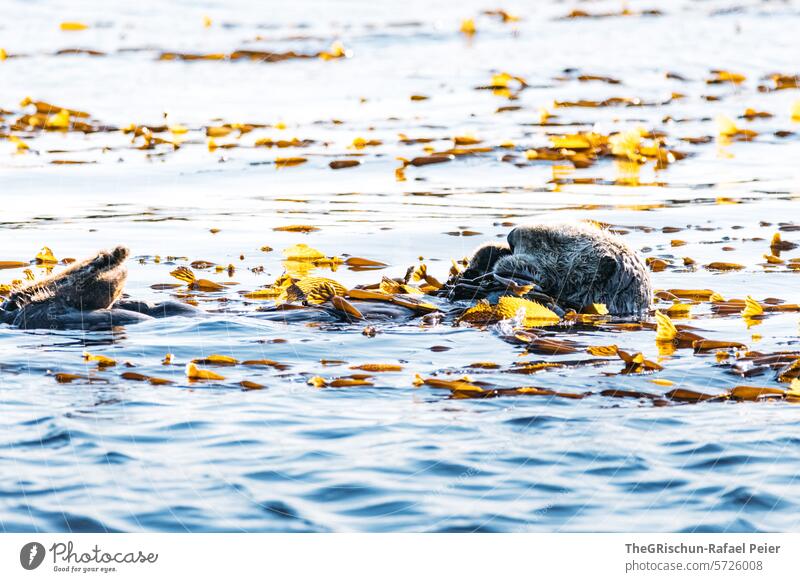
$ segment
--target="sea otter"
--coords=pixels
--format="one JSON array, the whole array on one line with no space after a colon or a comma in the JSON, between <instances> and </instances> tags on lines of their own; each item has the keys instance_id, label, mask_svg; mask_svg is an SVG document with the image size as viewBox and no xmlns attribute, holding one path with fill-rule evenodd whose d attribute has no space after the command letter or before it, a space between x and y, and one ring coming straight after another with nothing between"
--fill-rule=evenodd
<instances>
[{"instance_id":1,"label":"sea otter","mask_svg":"<svg viewBox=\"0 0 800 582\"><path fill-rule=\"evenodd\" d=\"M597 303L605 304L612 315L637 315L645 311L650 303L652 288L648 269L633 249L618 237L603 229L586 224L544 224L518 227L509 232L506 243L488 243L478 248L463 272L451 278L441 292L450 299L475 299L498 293L503 294L509 286L533 286L528 296L551 306L579 310Z\"/></svg>"},{"instance_id":2,"label":"sea otter","mask_svg":"<svg viewBox=\"0 0 800 582\"><path fill-rule=\"evenodd\" d=\"M620 239L607 231L586 225L558 224L517 227L507 236L508 244L488 243L478 248L464 271L452 277L438 292L439 296L450 300L492 298L512 292L540 302L560 315L567 309L579 310L596 303L605 304L612 315L638 315L648 308L652 291L648 270L633 250ZM194 315L202 312L196 308L173 300L155 304L121 298L127 274L124 263L129 253L127 248L119 246L112 251L102 251L92 258L71 265L63 271L46 279L14 290L0 306L0 321L22 328L77 329L105 329L173 315ZM352 301L358 316L322 305L313 310L301 308L295 312L273 307L259 313L263 317L290 320L318 317L324 312L334 319L357 320L399 320L413 318L430 311L403 307L403 301L393 304L371 301Z\"/></svg>"},{"instance_id":3,"label":"sea otter","mask_svg":"<svg viewBox=\"0 0 800 582\"><path fill-rule=\"evenodd\" d=\"M111 251L102 251L93 257L73 264L63 271L47 278L13 290L5 301L0 304L0 321L25 329L106 329L119 325L126 325L169 315L183 315L197 312L193 307L172 301L154 304L121 299L127 272L124 263L130 253L126 247L119 246Z\"/></svg>"}]
</instances>

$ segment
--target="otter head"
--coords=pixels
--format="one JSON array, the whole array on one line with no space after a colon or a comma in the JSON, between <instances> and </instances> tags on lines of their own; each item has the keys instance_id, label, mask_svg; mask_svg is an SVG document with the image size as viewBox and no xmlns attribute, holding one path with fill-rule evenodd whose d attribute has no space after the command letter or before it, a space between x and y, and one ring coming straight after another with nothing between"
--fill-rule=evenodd
<instances>
[{"instance_id":1,"label":"otter head","mask_svg":"<svg viewBox=\"0 0 800 582\"><path fill-rule=\"evenodd\" d=\"M94 257L84 262L74 265L62 273L63 280L62 287L65 301L71 306L85 311L108 308L122 295L124 284L127 277L127 270L123 264L129 255L129 250L123 246L119 246L111 251L101 251Z\"/></svg>"},{"instance_id":2,"label":"otter head","mask_svg":"<svg viewBox=\"0 0 800 582\"><path fill-rule=\"evenodd\" d=\"M546 252L553 247L559 245L556 239L557 233L550 225L541 224L543 225L520 226L515 228L510 231L507 237L508 244L513 254L536 254L540 252Z\"/></svg>"},{"instance_id":3,"label":"otter head","mask_svg":"<svg viewBox=\"0 0 800 582\"><path fill-rule=\"evenodd\" d=\"M490 242L479 246L474 252L465 270L461 273L460 277L466 279L473 279L492 272L497 261L506 256L510 255L511 251L509 247L502 243Z\"/></svg>"}]
</instances>

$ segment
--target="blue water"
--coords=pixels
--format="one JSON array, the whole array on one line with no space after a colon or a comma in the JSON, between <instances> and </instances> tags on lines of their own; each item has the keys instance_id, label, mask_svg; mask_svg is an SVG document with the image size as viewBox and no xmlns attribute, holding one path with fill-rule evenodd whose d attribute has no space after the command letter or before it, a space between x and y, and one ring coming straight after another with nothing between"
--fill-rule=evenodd
<instances>
[{"instance_id":1,"label":"blue water","mask_svg":"<svg viewBox=\"0 0 800 582\"><path fill-rule=\"evenodd\" d=\"M570 11L619 12L620 2L505 3L522 21L504 24L471 1L448 5L341 2L137 2L135 6L47 0L4 3L0 45L10 56L0 67L0 133L24 137L28 152L0 138L1 260L30 261L45 244L60 258L85 256L118 243L131 247L127 292L136 298L194 300L204 316L153 321L109 332L23 331L0 325L0 531L440 531L800 531L798 405L786 401L655 405L650 400L603 397L598 392L613 388L660 394L679 387L716 395L742 384L786 389L772 372L744 379L710 354L659 354L651 329L631 332L563 327L547 333L581 347L615 344L658 361L665 369L653 375L622 375L619 359L597 367L557 368L526 376L506 371L520 361L560 361L589 356L528 354L490 329L421 326L418 320L376 324L376 336L362 335L363 325L334 325L311 318L284 323L269 318L240 294L277 279L283 270L281 249L303 242L329 255L366 257L389 265L379 271L315 270L350 287L402 275L422 257L433 275L445 280L450 263L483 241L506 235L511 225L542 220L599 220L626 231L625 240L644 255L673 261L671 268L652 274L655 288L714 289L726 298L771 297L798 304L798 270L762 265L772 234L796 220L800 124L789 117L799 90L758 91L770 73L797 74L798 3L718 2L626 3L633 11L660 5L664 16L558 20ZM547 133L619 130L638 126L665 131L674 147L691 155L661 170L605 160L578 170L525 160L524 150L549 144ZM110 125L181 123L189 128L186 144L144 151L119 131L85 134L11 130L25 96L91 112L92 118ZM687 321L707 338L739 341L758 352L798 351L798 312L773 313L749 329L739 314L721 317L701 302ZM316 52L338 39L353 53L342 61L292 60L281 63L157 61L160 51L226 52L247 47ZM398 134L440 140L472 133L491 146L512 139L515 147L407 171L405 182L396 179L397 158L424 155L424 144L400 144ZM465 374L500 388L530 386L594 394L579 400L534 395L460 401L441 389L414 386L415 376L457 379ZM167 288L173 268L201 259L236 268L232 274L205 269L200 276L235 284L216 294ZM186 362L212 354L277 361L283 368L202 366L225 376L220 381L189 381ZM308 379L348 376L364 363L400 364L402 371L373 373L372 386L314 388ZM659 103L677 91L688 97L664 106L553 109L552 101L633 97ZM209 151L204 127L225 123L285 124L215 141L240 147ZM515 101L476 89L500 70L523 76L530 85ZM721 113L760 134L750 142L720 140L714 118ZM251 145L258 137L314 139L314 145L277 151ZM682 268L685 255L702 264L732 260L745 269L726 272ZM740 85L707 85L712 67L747 75ZM564 78L566 67L622 80L620 86ZM327 162L363 154L359 168L331 171ZM122 379L130 371L173 381L163 386ZM85 352L113 357L118 365L104 370L81 356ZM304 165L275 170L276 156L307 156ZM458 32L461 19L475 17L478 33L470 40ZM309 235L272 230L290 223L316 226ZM64 48L92 48L106 56L54 55ZM536 126L544 106L565 126ZM775 116L749 121L737 117L749 106ZM357 136L384 142L359 152L349 147ZM86 22L85 32L60 32L61 20ZM0 270L0 284L24 277L24 269ZM712 142L692 145L679 139L708 135ZM58 372L82 376L68 384L55 381ZM261 383L263 390L241 390L241 380ZM783 239L800 242L797 231L783 229ZM469 364L489 361L499 369L474 369ZM520 165L499 161L508 150ZM494 113L501 106L520 106L518 111Z\"/></svg>"}]
</instances>

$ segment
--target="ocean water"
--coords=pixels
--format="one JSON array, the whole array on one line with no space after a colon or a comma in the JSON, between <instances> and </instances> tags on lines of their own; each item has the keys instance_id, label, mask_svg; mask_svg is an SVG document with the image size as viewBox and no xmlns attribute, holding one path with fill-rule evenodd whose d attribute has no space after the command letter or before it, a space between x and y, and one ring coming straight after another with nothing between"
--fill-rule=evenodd
<instances>
[{"instance_id":1,"label":"ocean water","mask_svg":"<svg viewBox=\"0 0 800 582\"><path fill-rule=\"evenodd\" d=\"M800 249L780 251L781 263L767 264L773 234L799 243L800 123L791 116L800 93L771 75L798 76L800 3L747 1L454 3L335 1L135 2L3 0L0 8L0 174L0 260L29 262L46 245L59 258L80 258L121 243L132 249L126 293L138 299L191 301L204 312L196 318L167 318L102 332L21 330L0 324L0 531L26 531L798 531L799 406L789 400L679 402L664 395L679 388L717 396L743 385L787 390L775 367L752 365L753 353L800 355L800 314L789 308L752 321L699 300L681 322L703 337L745 344L722 354L660 349L652 326L562 325L532 331L544 337L575 342L575 354L543 354L507 339L501 329L422 324L419 318L373 323L375 335L364 335L365 323L338 323L318 312L280 320L262 311L272 303L243 296L284 273L283 249L302 242L330 256L367 258L387 265L378 270L316 268L310 274L334 279L349 288L399 276L422 261L437 279L482 241L503 238L514 224L592 220L610 225L644 256L667 262L652 275L655 289L710 289L731 300L751 296L768 306L800 303L800 270L789 268ZM590 132L603 135L636 129L663 133L667 148L687 155L662 168L603 155L588 167L527 157L526 152L552 144L551 136ZM587 347L613 345L660 364L655 373L625 374L621 359L515 374L519 363L588 360ZM464 377L495 388L535 387L588 396L581 399L528 395L464 398L414 379ZM89 114L92 132L17 126L33 106L20 104L27 97ZM184 366L212 354L278 362L278 367L201 365L224 379L189 380ZM453 138L467 136L486 148L441 164L400 169L401 161L454 147ZM195 269L198 276L229 285L214 293L178 287L170 271L200 259L225 268ZM370 385L317 388L308 381L318 375L329 382L376 363L400 366L400 371L371 372ZM152 134L166 141L142 150L146 138L120 130L131 125L185 127ZM229 57L241 49L310 56L273 62ZM525 79L525 89L512 79L509 92L485 89L501 71ZM721 137L719 116L752 133ZM293 140L309 143L287 148L256 146L257 139ZM25 268L0 269L0 284L25 278ZM172 381L159 385L125 379L126 371ZM164 53L229 56L196 60L160 59ZM114 358L116 366L101 368L83 352ZM347 52L342 58L319 58L337 41ZM226 136L207 136L207 128L239 123ZM600 394L610 389L653 395L623 398ZM360 160L358 167L332 170L329 161ZM275 231L288 224L315 227L311 232ZM475 35L459 32L463 19L474 19ZM736 263L737 270L706 269L713 262ZM481 12L501 7L519 21ZM60 30L61 22L84 23L86 30ZM575 10L605 17L563 18ZM555 106L583 99L599 106ZM305 161L288 167L279 158L304 157ZM748 109L773 115L742 118ZM243 379L264 387L243 391ZM355 148L357 138L381 143ZM31 263L32 277L46 269Z\"/></svg>"}]
</instances>

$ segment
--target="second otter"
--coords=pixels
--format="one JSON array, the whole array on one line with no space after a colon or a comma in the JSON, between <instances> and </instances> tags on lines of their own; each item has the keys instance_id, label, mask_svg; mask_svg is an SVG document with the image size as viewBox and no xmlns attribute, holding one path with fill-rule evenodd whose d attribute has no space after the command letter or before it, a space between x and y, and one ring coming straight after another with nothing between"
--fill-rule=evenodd
<instances>
[{"instance_id":1,"label":"second otter","mask_svg":"<svg viewBox=\"0 0 800 582\"><path fill-rule=\"evenodd\" d=\"M604 303L612 315L634 315L643 313L651 303L652 287L648 269L637 253L620 238L603 229L583 224L544 224L514 228L508 235L506 244L490 243L477 249L465 270L450 280L443 291L451 299L479 298L509 285L534 285L533 299L550 300L559 307L580 310L594 303Z\"/></svg>"},{"instance_id":2,"label":"second otter","mask_svg":"<svg viewBox=\"0 0 800 582\"><path fill-rule=\"evenodd\" d=\"M155 304L121 299L127 274L124 263L130 253L126 247L119 246L111 251L101 251L93 257L73 264L63 271L45 279L14 290L4 302L0 303L0 321L25 329L47 328L52 329L84 329L88 330L105 329L120 325L126 325L169 315L193 315L199 311L188 305L172 301Z\"/></svg>"}]
</instances>

